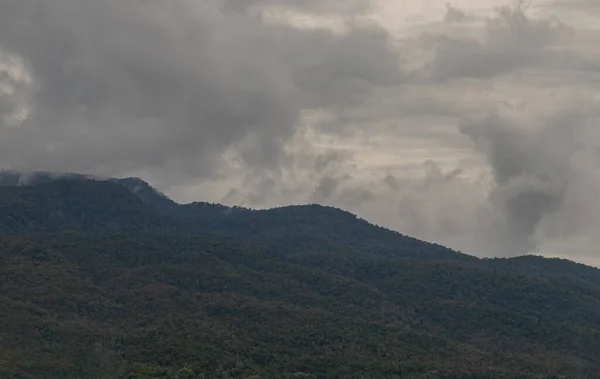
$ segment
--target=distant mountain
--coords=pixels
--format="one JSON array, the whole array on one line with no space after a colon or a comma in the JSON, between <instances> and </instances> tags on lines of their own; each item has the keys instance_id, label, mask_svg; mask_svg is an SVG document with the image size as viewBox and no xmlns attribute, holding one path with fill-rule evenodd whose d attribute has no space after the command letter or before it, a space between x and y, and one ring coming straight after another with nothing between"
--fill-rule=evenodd
<instances>
[{"instance_id":1,"label":"distant mountain","mask_svg":"<svg viewBox=\"0 0 600 379\"><path fill-rule=\"evenodd\" d=\"M77 181L88 180L104 180L99 177L91 175L87 175L76 173L58 173L42 171L28 171L6 170L0 170L0 186L29 186L52 182L60 179L65 180Z\"/></svg>"},{"instance_id":2,"label":"distant mountain","mask_svg":"<svg viewBox=\"0 0 600 379\"><path fill-rule=\"evenodd\" d=\"M112 178L108 180L111 182L123 186L143 202L155 210L170 214L176 215L180 205L172 200L162 193L149 185L149 184L140 178L132 177L118 179Z\"/></svg>"},{"instance_id":3,"label":"distant mountain","mask_svg":"<svg viewBox=\"0 0 600 379\"><path fill-rule=\"evenodd\" d=\"M61 174L4 172L0 176L0 378L47 379L305 378L512 379L600 378L600 270L565 260L529 256L507 259L480 259L373 225L350 213L331 207L308 205L256 210L205 203L178 204L139 178L98 178L75 174Z\"/></svg>"},{"instance_id":4,"label":"distant mountain","mask_svg":"<svg viewBox=\"0 0 600 379\"><path fill-rule=\"evenodd\" d=\"M561 278L570 278L600 285L600 270L596 268L564 259L554 258L545 258L541 256L528 255L512 258L496 258L484 260L491 267L504 270L508 270L525 275L536 276L552 277L557 280L561 280Z\"/></svg>"},{"instance_id":5,"label":"distant mountain","mask_svg":"<svg viewBox=\"0 0 600 379\"><path fill-rule=\"evenodd\" d=\"M371 224L350 213L334 208L317 205L294 206L264 210L253 210L199 202L183 205L176 203L139 178L102 179L76 174L55 174L38 172L24 177L15 172L0 177L0 198L11 199L12 205L5 200L4 206L0 206L0 234L46 231L74 230L87 231L141 231L206 233L240 237L253 244L261 244L278 251L288 253L301 250L344 249L358 249L388 256L407 257L418 259L473 259L468 256L438 245L417 240Z\"/></svg>"},{"instance_id":6,"label":"distant mountain","mask_svg":"<svg viewBox=\"0 0 600 379\"><path fill-rule=\"evenodd\" d=\"M62 177L49 181L44 179L31 185L0 187L0 235L45 232L53 232L70 230L89 231L174 231L182 230L180 223L165 216L147 205L123 186L110 181L84 179L80 177Z\"/></svg>"}]
</instances>

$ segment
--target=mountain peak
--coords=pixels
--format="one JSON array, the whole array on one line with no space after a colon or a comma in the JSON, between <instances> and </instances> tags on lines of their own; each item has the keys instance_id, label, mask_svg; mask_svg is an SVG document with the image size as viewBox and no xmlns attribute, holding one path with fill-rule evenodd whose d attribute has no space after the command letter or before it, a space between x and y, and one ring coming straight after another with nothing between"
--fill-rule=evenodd
<instances>
[{"instance_id":1,"label":"mountain peak","mask_svg":"<svg viewBox=\"0 0 600 379\"><path fill-rule=\"evenodd\" d=\"M80 181L89 180L111 182L124 186L143 201L148 202L164 201L172 202L169 198L142 179L138 177L133 177L117 178L77 173L67 172L29 171L5 169L0 171L0 186L6 187L13 186L32 186L49 183L59 180Z\"/></svg>"},{"instance_id":2,"label":"mountain peak","mask_svg":"<svg viewBox=\"0 0 600 379\"><path fill-rule=\"evenodd\" d=\"M92 175L68 172L31 171L5 169L0 171L0 186L28 186L41 184L51 182L57 180L107 180L108 178Z\"/></svg>"}]
</instances>

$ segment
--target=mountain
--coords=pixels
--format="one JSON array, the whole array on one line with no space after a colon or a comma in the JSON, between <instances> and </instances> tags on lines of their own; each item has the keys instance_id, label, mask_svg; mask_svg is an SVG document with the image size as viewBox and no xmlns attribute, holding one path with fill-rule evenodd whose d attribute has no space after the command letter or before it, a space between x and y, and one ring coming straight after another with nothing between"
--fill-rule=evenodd
<instances>
[{"instance_id":1,"label":"mountain","mask_svg":"<svg viewBox=\"0 0 600 379\"><path fill-rule=\"evenodd\" d=\"M47 173L35 173L29 175L28 185L0 185L0 211L0 234L5 234L59 230L98 231L142 231L216 234L241 238L251 243L260 244L281 252L292 252L299 249L310 250L336 249L359 250L390 256L403 256L426 259L430 258L467 260L473 258L439 245L423 242L371 224L350 213L333 208L317 205L295 206L264 210L255 210L199 202L183 205L177 204L139 178L111 179L99 179L77 174L67 174L60 176ZM19 183L18 173L12 173L8 180L0 178L0 183Z\"/></svg>"},{"instance_id":2,"label":"mountain","mask_svg":"<svg viewBox=\"0 0 600 379\"><path fill-rule=\"evenodd\" d=\"M596 268L564 259L554 258L545 258L541 256L528 255L512 258L495 258L487 260L488 265L492 267L496 267L503 270L509 270L522 274L532 276L540 276L551 277L556 280L569 279L574 279L598 285L600 285L600 271Z\"/></svg>"},{"instance_id":3,"label":"mountain","mask_svg":"<svg viewBox=\"0 0 600 379\"><path fill-rule=\"evenodd\" d=\"M76 175L44 176L44 180L24 183L13 177L0 190L0 378L180 378L533 378L599 378L600 369L600 270L568 261L531 256L508 259L480 259L378 227L338 209L314 205L255 210L204 203L177 204L138 178L102 179Z\"/></svg>"},{"instance_id":4,"label":"mountain","mask_svg":"<svg viewBox=\"0 0 600 379\"><path fill-rule=\"evenodd\" d=\"M0 186L28 186L52 182L58 179L65 179L73 181L78 181L100 179L94 176L75 173L59 173L40 171L30 171L28 172L12 170L0 170Z\"/></svg>"},{"instance_id":5,"label":"mountain","mask_svg":"<svg viewBox=\"0 0 600 379\"><path fill-rule=\"evenodd\" d=\"M52 232L58 230L102 231L174 231L181 230L180 223L163 215L147 205L123 186L112 182L77 178L59 178L54 180L32 185L0 187L0 235L4 235L43 232Z\"/></svg>"}]
</instances>

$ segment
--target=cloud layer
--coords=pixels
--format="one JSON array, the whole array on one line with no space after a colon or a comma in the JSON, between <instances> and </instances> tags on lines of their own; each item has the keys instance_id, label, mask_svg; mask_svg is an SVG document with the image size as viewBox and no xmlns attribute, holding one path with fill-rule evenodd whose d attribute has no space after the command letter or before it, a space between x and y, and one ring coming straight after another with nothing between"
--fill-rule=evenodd
<instances>
[{"instance_id":1,"label":"cloud layer","mask_svg":"<svg viewBox=\"0 0 600 379\"><path fill-rule=\"evenodd\" d=\"M225 149L235 148L247 163L254 165L272 165L278 160L282 143L292 135L301 109L313 106L338 106L359 102L372 87L397 81L402 77L386 33L373 25L355 26L342 36L330 30L302 30L285 25L267 24L258 17L219 1L196 2L187 0L161 1L25 0L10 0L0 5L0 45L5 56L18 57L33 80L19 98L8 96L2 107L3 113L14 118L18 107L29 109L28 118L18 127L4 126L0 158L12 167L105 171L110 174L146 168L154 168L201 176L212 172ZM321 9L315 2L310 8ZM16 85L9 76L10 85Z\"/></svg>"}]
</instances>

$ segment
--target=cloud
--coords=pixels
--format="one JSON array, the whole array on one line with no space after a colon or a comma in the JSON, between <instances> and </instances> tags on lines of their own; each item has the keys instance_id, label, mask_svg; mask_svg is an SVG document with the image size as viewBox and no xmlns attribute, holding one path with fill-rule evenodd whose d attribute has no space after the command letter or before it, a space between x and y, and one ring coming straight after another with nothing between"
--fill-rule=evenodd
<instances>
[{"instance_id":1,"label":"cloud","mask_svg":"<svg viewBox=\"0 0 600 379\"><path fill-rule=\"evenodd\" d=\"M112 0L99 2L90 0L9 0L0 4L0 46L4 52L25 62L33 95L20 99L3 97L0 106L4 119L13 118L20 105L32 110L18 128L1 129L0 158L4 165L15 168L81 171L116 175L137 170L162 170L174 181L188 176L209 177L219 165L225 164L223 153L233 151L249 166L277 166L284 142L294 135L299 115L304 108L338 106L359 102L374 87L397 81L401 76L396 55L389 44L387 33L372 24L355 25L343 35L327 30L304 30L287 25L266 23L261 18L223 8L223 2ZM322 7L315 2L305 6L318 12ZM332 1L332 11L342 4Z\"/></svg>"},{"instance_id":2,"label":"cloud","mask_svg":"<svg viewBox=\"0 0 600 379\"><path fill-rule=\"evenodd\" d=\"M448 23L458 23L466 21L470 19L468 13L457 7L447 2L446 7L446 12L444 17L444 21Z\"/></svg>"},{"instance_id":3,"label":"cloud","mask_svg":"<svg viewBox=\"0 0 600 379\"><path fill-rule=\"evenodd\" d=\"M494 183L489 195L489 200L503 220L502 225L498 225L505 254L518 254L531 251L538 246L536 239L539 225L544 220L552 220L560 215L561 208L574 205L566 203L571 191L577 191L577 185L581 183L577 177L589 175L596 169L585 158L589 158L590 146L586 144L586 139L590 137L590 123L593 115L586 103L577 102L569 106L531 118L521 116L490 114L483 119L463 121L459 129L472 140L477 148L485 157L492 170Z\"/></svg>"},{"instance_id":4,"label":"cloud","mask_svg":"<svg viewBox=\"0 0 600 379\"><path fill-rule=\"evenodd\" d=\"M276 7L292 8L292 9L319 14L332 14L336 16L350 14L362 14L370 10L374 4L368 0L288 0L284 2L273 0L249 0L245 1L229 0L224 0L224 4L227 9L239 11L246 11L257 8L260 9Z\"/></svg>"},{"instance_id":5,"label":"cloud","mask_svg":"<svg viewBox=\"0 0 600 379\"><path fill-rule=\"evenodd\" d=\"M32 91L28 88L31 84L31 79L23 68L25 63L17 57L6 53L0 50L0 128L10 128L18 125L28 115L28 109L24 106L29 100L32 95Z\"/></svg>"},{"instance_id":6,"label":"cloud","mask_svg":"<svg viewBox=\"0 0 600 379\"><path fill-rule=\"evenodd\" d=\"M533 66L540 66L551 65L556 62L563 60L569 55L557 47L564 46L571 34L571 30L564 24L554 19L533 19L528 16L526 7L519 2L516 6L502 6L497 9L497 14L487 20L481 34L470 37L456 37L443 34L431 37L435 51L434 58L429 65L431 74L437 81L458 78L483 78L498 75ZM449 7L446 16L447 21L459 22L468 19L466 14L460 13L460 9Z\"/></svg>"}]
</instances>

